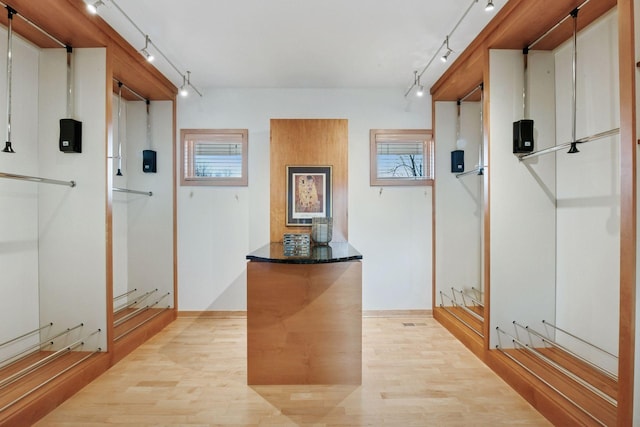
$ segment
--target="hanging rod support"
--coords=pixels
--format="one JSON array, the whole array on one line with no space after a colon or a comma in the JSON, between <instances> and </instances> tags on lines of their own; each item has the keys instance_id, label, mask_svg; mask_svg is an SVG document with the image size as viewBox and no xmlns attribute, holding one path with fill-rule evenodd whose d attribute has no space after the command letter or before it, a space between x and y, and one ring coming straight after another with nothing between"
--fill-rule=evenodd
<instances>
[{"instance_id":1,"label":"hanging rod support","mask_svg":"<svg viewBox=\"0 0 640 427\"><path fill-rule=\"evenodd\" d=\"M123 188L121 188L113 187L112 190L117 192L121 192L135 194L139 194L144 195L151 196L153 195L152 191L147 191L131 190Z\"/></svg>"},{"instance_id":2,"label":"hanging rod support","mask_svg":"<svg viewBox=\"0 0 640 427\"><path fill-rule=\"evenodd\" d=\"M559 27L561 25L568 19L573 16L572 14L575 10L579 10L583 8L590 0L585 0L585 1L563 18L556 24L548 30L537 39L526 48L530 49Z\"/></svg>"},{"instance_id":3,"label":"hanging rod support","mask_svg":"<svg viewBox=\"0 0 640 427\"><path fill-rule=\"evenodd\" d=\"M457 103L463 102L477 91L480 90L482 91L483 89L483 83L480 83L469 92L457 101L459 102Z\"/></svg>"},{"instance_id":4,"label":"hanging rod support","mask_svg":"<svg viewBox=\"0 0 640 427\"><path fill-rule=\"evenodd\" d=\"M579 139L573 142L568 142L558 145L547 148L518 156L520 161L530 158L558 151L576 144L579 144L593 141L601 139L618 134L619 134L620 128L616 128L608 131L603 132L590 136Z\"/></svg>"}]
</instances>

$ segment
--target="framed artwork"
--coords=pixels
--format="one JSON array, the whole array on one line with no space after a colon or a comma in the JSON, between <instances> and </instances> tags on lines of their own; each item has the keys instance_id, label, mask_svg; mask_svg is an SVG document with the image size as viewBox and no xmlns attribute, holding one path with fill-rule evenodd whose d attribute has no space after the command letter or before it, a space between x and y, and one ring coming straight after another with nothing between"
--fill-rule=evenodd
<instances>
[{"instance_id":1,"label":"framed artwork","mask_svg":"<svg viewBox=\"0 0 640 427\"><path fill-rule=\"evenodd\" d=\"M311 226L311 219L314 217L330 217L332 206L331 166L286 166L287 182L287 205L286 226Z\"/></svg>"}]
</instances>

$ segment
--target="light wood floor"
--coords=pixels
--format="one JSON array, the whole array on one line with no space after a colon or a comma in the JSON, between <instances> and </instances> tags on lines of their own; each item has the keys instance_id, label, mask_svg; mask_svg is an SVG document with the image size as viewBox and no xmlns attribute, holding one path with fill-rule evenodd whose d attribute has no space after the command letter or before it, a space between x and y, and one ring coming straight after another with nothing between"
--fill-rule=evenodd
<instances>
[{"instance_id":1,"label":"light wood floor","mask_svg":"<svg viewBox=\"0 0 640 427\"><path fill-rule=\"evenodd\" d=\"M363 323L363 382L361 386L246 386L246 319L180 318L40 421L36 426L61 426L86 427L110 425L125 426L280 426L297 425L320 426L515 426L547 426L548 422L432 318L364 318Z\"/></svg>"}]
</instances>

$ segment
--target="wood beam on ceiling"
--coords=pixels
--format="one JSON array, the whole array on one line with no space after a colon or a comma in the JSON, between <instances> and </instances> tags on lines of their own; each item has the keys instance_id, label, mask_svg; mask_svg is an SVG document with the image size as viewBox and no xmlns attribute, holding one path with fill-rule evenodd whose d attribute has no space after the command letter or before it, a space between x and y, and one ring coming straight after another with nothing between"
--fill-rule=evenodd
<instances>
[{"instance_id":1,"label":"wood beam on ceiling","mask_svg":"<svg viewBox=\"0 0 640 427\"><path fill-rule=\"evenodd\" d=\"M430 92L435 101L455 101L482 81L482 63L483 51L487 49L524 49L546 32L574 9L582 4L584 0L539 0L534 2L526 0L510 0L505 5L431 88ZM582 29L612 8L616 6L616 0L598 0L587 3L580 11L578 21L578 30ZM535 50L553 50L571 37L573 30L572 23L569 19L537 44Z\"/></svg>"},{"instance_id":2,"label":"wood beam on ceiling","mask_svg":"<svg viewBox=\"0 0 640 427\"><path fill-rule=\"evenodd\" d=\"M153 100L173 100L177 94L176 86L140 55L136 48L132 46L100 17L89 14L83 0L62 0L50 1L45 4L31 0L9 0L4 2L26 18L60 41L75 48L105 47L112 50L113 66L113 76L144 97ZM41 48L60 48L58 44L19 17L13 17L13 29L18 35ZM8 26L8 13L0 13L0 25Z\"/></svg>"}]
</instances>

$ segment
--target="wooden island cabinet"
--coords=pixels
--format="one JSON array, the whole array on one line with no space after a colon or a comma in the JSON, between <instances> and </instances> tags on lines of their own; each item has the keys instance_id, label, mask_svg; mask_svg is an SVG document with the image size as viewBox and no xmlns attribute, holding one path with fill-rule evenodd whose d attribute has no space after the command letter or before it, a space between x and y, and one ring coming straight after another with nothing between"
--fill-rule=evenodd
<instances>
[{"instance_id":1,"label":"wooden island cabinet","mask_svg":"<svg viewBox=\"0 0 640 427\"><path fill-rule=\"evenodd\" d=\"M361 384L362 376L362 280L361 255L349 243L332 243L328 245L312 247L309 256L285 256L283 243L271 243L247 255L247 345L248 385L301 384Z\"/></svg>"}]
</instances>

